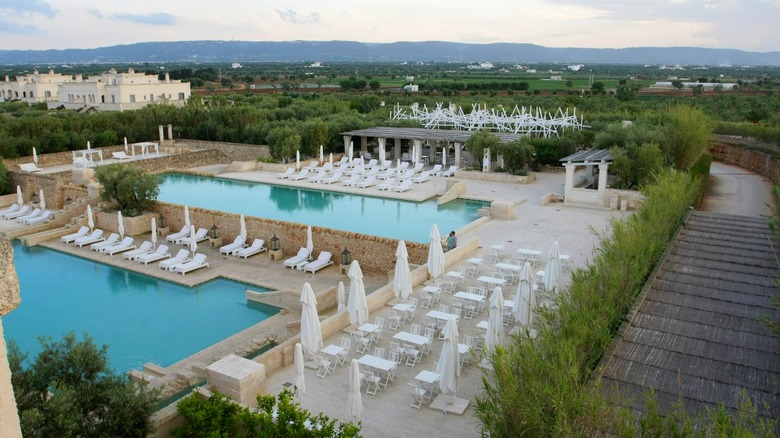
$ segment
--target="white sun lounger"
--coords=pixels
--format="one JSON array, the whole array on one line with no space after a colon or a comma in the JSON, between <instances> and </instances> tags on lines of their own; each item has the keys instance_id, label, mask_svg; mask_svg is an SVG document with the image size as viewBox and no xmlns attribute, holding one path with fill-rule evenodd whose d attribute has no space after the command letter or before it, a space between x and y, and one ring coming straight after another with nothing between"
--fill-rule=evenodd
<instances>
[{"instance_id":1,"label":"white sun lounger","mask_svg":"<svg viewBox=\"0 0 780 438\"><path fill-rule=\"evenodd\" d=\"M409 180L415 177L415 173L413 169L409 169L405 171L399 179L399 181Z\"/></svg>"},{"instance_id":2,"label":"white sun lounger","mask_svg":"<svg viewBox=\"0 0 780 438\"><path fill-rule=\"evenodd\" d=\"M21 223L28 219L32 219L33 218L41 215L43 211L39 208L35 208L32 212L26 215L24 215L16 217L17 222Z\"/></svg>"},{"instance_id":3,"label":"white sun lounger","mask_svg":"<svg viewBox=\"0 0 780 438\"><path fill-rule=\"evenodd\" d=\"M408 180L403 180L400 184L391 188L390 191L397 192L404 192L413 188L413 183L411 179L406 179Z\"/></svg>"},{"instance_id":4,"label":"white sun lounger","mask_svg":"<svg viewBox=\"0 0 780 438\"><path fill-rule=\"evenodd\" d=\"M387 168L384 172L377 174L377 178L381 180L386 180L395 176L396 172L396 170L391 168Z\"/></svg>"},{"instance_id":5,"label":"white sun lounger","mask_svg":"<svg viewBox=\"0 0 780 438\"><path fill-rule=\"evenodd\" d=\"M361 188L365 188L373 186L376 184L376 177L375 175L371 175L367 177L366 178L366 179L355 184L354 183L354 187Z\"/></svg>"},{"instance_id":6,"label":"white sun lounger","mask_svg":"<svg viewBox=\"0 0 780 438\"><path fill-rule=\"evenodd\" d=\"M133 158L132 157L127 155L125 152L122 151L118 152L113 152L111 157L117 160L130 160Z\"/></svg>"},{"instance_id":7,"label":"white sun lounger","mask_svg":"<svg viewBox=\"0 0 780 438\"><path fill-rule=\"evenodd\" d=\"M135 261L146 264L163 259L171 257L171 254L168 252L169 248L167 245L160 245L155 251L145 254L140 255L136 257Z\"/></svg>"},{"instance_id":8,"label":"white sun lounger","mask_svg":"<svg viewBox=\"0 0 780 438\"><path fill-rule=\"evenodd\" d=\"M119 234L115 233L111 233L108 238L102 241L90 244L90 249L99 252L103 248L112 245L116 244L119 240Z\"/></svg>"},{"instance_id":9,"label":"white sun lounger","mask_svg":"<svg viewBox=\"0 0 780 438\"><path fill-rule=\"evenodd\" d=\"M7 219L13 219L26 215L30 212L31 207L26 205L22 206L17 210L7 213L3 213L0 217Z\"/></svg>"},{"instance_id":10,"label":"white sun lounger","mask_svg":"<svg viewBox=\"0 0 780 438\"><path fill-rule=\"evenodd\" d=\"M148 241L144 241L138 248L134 249L123 254L123 259L128 260L134 260L138 257L145 254L149 254L152 250L152 243Z\"/></svg>"},{"instance_id":11,"label":"white sun lounger","mask_svg":"<svg viewBox=\"0 0 780 438\"><path fill-rule=\"evenodd\" d=\"M180 239L189 236L190 227L184 225L180 231L180 232L170 234L166 236L166 240L170 242L175 242Z\"/></svg>"},{"instance_id":12,"label":"white sun lounger","mask_svg":"<svg viewBox=\"0 0 780 438\"><path fill-rule=\"evenodd\" d=\"M442 165L440 164L436 164L430 172L431 175L434 176L438 176L441 174L442 170Z\"/></svg>"},{"instance_id":13,"label":"white sun lounger","mask_svg":"<svg viewBox=\"0 0 780 438\"><path fill-rule=\"evenodd\" d=\"M32 173L33 172L38 172L43 170L34 163L22 163L24 164L19 164L20 167L23 171Z\"/></svg>"},{"instance_id":14,"label":"white sun lounger","mask_svg":"<svg viewBox=\"0 0 780 438\"><path fill-rule=\"evenodd\" d=\"M176 266L171 269L173 272L180 273L183 275L187 273L204 267L208 267L209 265L206 261L206 255L197 252L191 261L180 264Z\"/></svg>"},{"instance_id":15,"label":"white sun lounger","mask_svg":"<svg viewBox=\"0 0 780 438\"><path fill-rule=\"evenodd\" d=\"M105 240L102 236L103 230L99 229L95 229L93 232L88 235L80 237L74 240L74 243L76 246L83 247L84 245L91 244Z\"/></svg>"},{"instance_id":16,"label":"white sun lounger","mask_svg":"<svg viewBox=\"0 0 780 438\"><path fill-rule=\"evenodd\" d=\"M307 248L301 247L297 255L288 259L283 262L283 265L292 269L295 269L299 265L309 260L310 258L310 254Z\"/></svg>"},{"instance_id":17,"label":"white sun lounger","mask_svg":"<svg viewBox=\"0 0 780 438\"><path fill-rule=\"evenodd\" d=\"M76 240L77 238L85 236L89 233L89 227L85 226L81 226L79 230L75 233L72 233L61 237L61 241L64 243L70 243Z\"/></svg>"},{"instance_id":18,"label":"white sun lounger","mask_svg":"<svg viewBox=\"0 0 780 438\"><path fill-rule=\"evenodd\" d=\"M276 177L279 179L284 179L288 178L294 174L295 170L293 167L288 167L285 172L281 173L277 173Z\"/></svg>"},{"instance_id":19,"label":"white sun lounger","mask_svg":"<svg viewBox=\"0 0 780 438\"><path fill-rule=\"evenodd\" d=\"M320 181L328 176L328 172L325 170L321 170L315 175L311 176L307 178L308 182L316 183Z\"/></svg>"},{"instance_id":20,"label":"white sun lounger","mask_svg":"<svg viewBox=\"0 0 780 438\"><path fill-rule=\"evenodd\" d=\"M301 180L307 177L309 170L308 168L304 168L299 172L288 177L291 181L292 180L296 181Z\"/></svg>"},{"instance_id":21,"label":"white sun lounger","mask_svg":"<svg viewBox=\"0 0 780 438\"><path fill-rule=\"evenodd\" d=\"M245 259L253 255L263 252L267 250L264 246L264 240L257 238L253 241L251 246L239 250L234 253L236 256L245 258Z\"/></svg>"},{"instance_id":22,"label":"white sun lounger","mask_svg":"<svg viewBox=\"0 0 780 438\"><path fill-rule=\"evenodd\" d=\"M442 172L441 175L441 176L446 177L453 177L458 168L456 165L451 165L447 170Z\"/></svg>"},{"instance_id":23,"label":"white sun lounger","mask_svg":"<svg viewBox=\"0 0 780 438\"><path fill-rule=\"evenodd\" d=\"M197 243L206 240L207 236L208 230L204 228L199 228L194 236L190 237L185 237L177 240L176 244L186 245L190 245L193 239Z\"/></svg>"},{"instance_id":24,"label":"white sun lounger","mask_svg":"<svg viewBox=\"0 0 780 438\"><path fill-rule=\"evenodd\" d=\"M345 186L352 186L357 183L361 181L361 177L360 174L353 174L348 180L342 181L342 185Z\"/></svg>"},{"instance_id":25,"label":"white sun lounger","mask_svg":"<svg viewBox=\"0 0 780 438\"><path fill-rule=\"evenodd\" d=\"M305 264L302 269L306 272L316 273L319 270L328 266L333 265L332 257L332 253L325 251L321 251L316 261Z\"/></svg>"},{"instance_id":26,"label":"white sun lounger","mask_svg":"<svg viewBox=\"0 0 780 438\"><path fill-rule=\"evenodd\" d=\"M100 252L110 255L112 255L126 251L137 248L134 244L134 238L127 236L120 242L116 244L101 248Z\"/></svg>"},{"instance_id":27,"label":"white sun lounger","mask_svg":"<svg viewBox=\"0 0 780 438\"><path fill-rule=\"evenodd\" d=\"M389 178L383 183L377 185L376 188L379 190L388 190L396 185L396 183L395 178Z\"/></svg>"},{"instance_id":28,"label":"white sun lounger","mask_svg":"<svg viewBox=\"0 0 780 438\"><path fill-rule=\"evenodd\" d=\"M240 235L237 235L233 242L227 245L220 247L219 252L221 254L225 254L232 255L236 252L244 247L245 243L245 239Z\"/></svg>"},{"instance_id":29,"label":"white sun lounger","mask_svg":"<svg viewBox=\"0 0 780 438\"><path fill-rule=\"evenodd\" d=\"M8 208L1 210L0 211L0 215L2 215L15 212L19 210L22 207L18 204L14 203Z\"/></svg>"},{"instance_id":30,"label":"white sun lounger","mask_svg":"<svg viewBox=\"0 0 780 438\"><path fill-rule=\"evenodd\" d=\"M167 260L160 262L159 267L161 269L172 270L176 266L189 261L189 250L185 249L180 249L177 254L173 257Z\"/></svg>"},{"instance_id":31,"label":"white sun lounger","mask_svg":"<svg viewBox=\"0 0 780 438\"><path fill-rule=\"evenodd\" d=\"M413 183L421 184L430 180L431 179L430 174L428 171L423 171L420 175L412 179Z\"/></svg>"},{"instance_id":32,"label":"white sun lounger","mask_svg":"<svg viewBox=\"0 0 780 438\"><path fill-rule=\"evenodd\" d=\"M38 216L21 221L23 223L27 225L31 225L38 224L42 223L52 218L52 212L50 211L45 211L39 216Z\"/></svg>"},{"instance_id":33,"label":"white sun lounger","mask_svg":"<svg viewBox=\"0 0 780 438\"><path fill-rule=\"evenodd\" d=\"M325 184L331 184L340 181L343 175L343 171L336 171L329 177L322 180L321 182Z\"/></svg>"}]
</instances>

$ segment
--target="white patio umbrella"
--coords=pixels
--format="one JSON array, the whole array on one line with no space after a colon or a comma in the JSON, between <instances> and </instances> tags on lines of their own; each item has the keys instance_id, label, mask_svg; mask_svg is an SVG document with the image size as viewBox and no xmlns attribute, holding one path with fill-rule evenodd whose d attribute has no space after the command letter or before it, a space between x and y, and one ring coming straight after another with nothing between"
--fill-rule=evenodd
<instances>
[{"instance_id":1,"label":"white patio umbrella","mask_svg":"<svg viewBox=\"0 0 780 438\"><path fill-rule=\"evenodd\" d=\"M93 214L92 212L91 205L87 205L87 219L90 230L93 230L95 225L94 222Z\"/></svg>"},{"instance_id":2,"label":"white patio umbrella","mask_svg":"<svg viewBox=\"0 0 780 438\"><path fill-rule=\"evenodd\" d=\"M89 140L87 143L87 150L91 150L91 144Z\"/></svg>"},{"instance_id":3,"label":"white patio umbrella","mask_svg":"<svg viewBox=\"0 0 780 438\"><path fill-rule=\"evenodd\" d=\"M383 143L379 149L379 163L382 164L386 161L386 152L384 144Z\"/></svg>"},{"instance_id":4,"label":"white patio umbrella","mask_svg":"<svg viewBox=\"0 0 780 438\"><path fill-rule=\"evenodd\" d=\"M412 293L412 282L410 269L408 261L408 252L404 241L400 240L395 254L396 260L393 287L394 293L396 298L401 300L406 301Z\"/></svg>"},{"instance_id":5,"label":"white patio umbrella","mask_svg":"<svg viewBox=\"0 0 780 438\"><path fill-rule=\"evenodd\" d=\"M194 225L190 225L190 235L189 233L190 239L190 250L193 255L196 253L197 249L197 243L195 237L195 229Z\"/></svg>"},{"instance_id":6,"label":"white patio umbrella","mask_svg":"<svg viewBox=\"0 0 780 438\"><path fill-rule=\"evenodd\" d=\"M313 253L314 246L313 243L312 230L311 226L307 226L307 242L306 247L309 252L310 257Z\"/></svg>"},{"instance_id":7,"label":"white patio umbrella","mask_svg":"<svg viewBox=\"0 0 780 438\"><path fill-rule=\"evenodd\" d=\"M314 353L320 350L323 346L320 322L318 315L316 298L310 285L307 281L303 286L300 300L302 304L300 332L302 347L309 353Z\"/></svg>"},{"instance_id":8,"label":"white patio umbrella","mask_svg":"<svg viewBox=\"0 0 780 438\"><path fill-rule=\"evenodd\" d=\"M240 217L240 234L242 238L243 238L245 242L247 237L247 232L245 218L243 214L241 214Z\"/></svg>"},{"instance_id":9,"label":"white patio umbrella","mask_svg":"<svg viewBox=\"0 0 780 438\"><path fill-rule=\"evenodd\" d=\"M155 218L151 218L151 241L153 246L152 249L156 249L157 237L157 229L156 220Z\"/></svg>"},{"instance_id":10,"label":"white patio umbrella","mask_svg":"<svg viewBox=\"0 0 780 438\"><path fill-rule=\"evenodd\" d=\"M192 225L190 221L190 219L189 210L187 205L185 205L184 208L184 222L185 226L189 227Z\"/></svg>"},{"instance_id":11,"label":"white patio umbrella","mask_svg":"<svg viewBox=\"0 0 780 438\"><path fill-rule=\"evenodd\" d=\"M490 298L490 302L488 328L485 339L485 345L487 350L490 351L494 350L497 345L501 343L504 334L502 312L503 310L504 300L501 288L502 287L496 286Z\"/></svg>"},{"instance_id":12,"label":"white patio umbrella","mask_svg":"<svg viewBox=\"0 0 780 438\"><path fill-rule=\"evenodd\" d=\"M350 415L359 419L362 413L363 408L362 401L362 396L360 390L360 373L358 360L353 358L350 365L349 372L349 386L348 407Z\"/></svg>"},{"instance_id":13,"label":"white patio umbrella","mask_svg":"<svg viewBox=\"0 0 780 438\"><path fill-rule=\"evenodd\" d=\"M118 210L118 232L123 240L124 238L124 231L125 233L122 216L122 212Z\"/></svg>"},{"instance_id":14,"label":"white patio umbrella","mask_svg":"<svg viewBox=\"0 0 780 438\"><path fill-rule=\"evenodd\" d=\"M458 380L460 373L460 361L458 344L459 336L456 319L449 319L446 323L443 329L444 333L444 340L436 371L440 375L439 386L441 393L446 394L456 394L458 387Z\"/></svg>"},{"instance_id":15,"label":"white patio umbrella","mask_svg":"<svg viewBox=\"0 0 780 438\"><path fill-rule=\"evenodd\" d=\"M17 204L20 206L24 203L22 194L22 190L20 185L17 185L16 191L17 193Z\"/></svg>"},{"instance_id":16,"label":"white patio umbrella","mask_svg":"<svg viewBox=\"0 0 780 438\"><path fill-rule=\"evenodd\" d=\"M45 210L46 208L46 206L44 194L43 190L41 188L39 197L40 199L40 208L41 210Z\"/></svg>"},{"instance_id":17,"label":"white patio umbrella","mask_svg":"<svg viewBox=\"0 0 780 438\"><path fill-rule=\"evenodd\" d=\"M32 148L33 160L36 166L38 165L38 159L37 152L35 147Z\"/></svg>"},{"instance_id":18,"label":"white patio umbrella","mask_svg":"<svg viewBox=\"0 0 780 438\"><path fill-rule=\"evenodd\" d=\"M559 255L558 242L554 242L550 250L548 258L548 262L544 272L543 281L545 286L545 290L552 294L558 292L560 282L562 275L562 270L561 261Z\"/></svg>"},{"instance_id":19,"label":"white patio umbrella","mask_svg":"<svg viewBox=\"0 0 780 438\"><path fill-rule=\"evenodd\" d=\"M442 154L442 167L443 169L446 167L447 157L447 148L445 147L443 147Z\"/></svg>"},{"instance_id":20,"label":"white patio umbrella","mask_svg":"<svg viewBox=\"0 0 780 438\"><path fill-rule=\"evenodd\" d=\"M298 150L296 150L296 170L300 170L300 151Z\"/></svg>"},{"instance_id":21,"label":"white patio umbrella","mask_svg":"<svg viewBox=\"0 0 780 438\"><path fill-rule=\"evenodd\" d=\"M350 145L348 151L349 162L351 163L353 159L353 142L350 142Z\"/></svg>"},{"instance_id":22,"label":"white patio umbrella","mask_svg":"<svg viewBox=\"0 0 780 438\"><path fill-rule=\"evenodd\" d=\"M127 137L124 137L124 149L126 155L128 151L128 146Z\"/></svg>"},{"instance_id":23,"label":"white patio umbrella","mask_svg":"<svg viewBox=\"0 0 780 438\"><path fill-rule=\"evenodd\" d=\"M528 326L532 324L532 320L533 310L536 306L536 299L533 290L533 275L531 271L531 267L529 262L525 262L520 272L517 290L513 299L514 304L513 315L515 320L520 324L524 326Z\"/></svg>"},{"instance_id":24,"label":"white patio umbrella","mask_svg":"<svg viewBox=\"0 0 780 438\"><path fill-rule=\"evenodd\" d=\"M324 152L323 145L320 145L320 163L321 165L324 161Z\"/></svg>"},{"instance_id":25,"label":"white patio umbrella","mask_svg":"<svg viewBox=\"0 0 780 438\"><path fill-rule=\"evenodd\" d=\"M332 151L329 155L329 162L331 166L332 169L333 159L333 155Z\"/></svg>"},{"instance_id":26,"label":"white patio umbrella","mask_svg":"<svg viewBox=\"0 0 780 438\"><path fill-rule=\"evenodd\" d=\"M294 365L296 374L295 379L296 394L301 395L301 396L305 395L305 389L304 360L302 347L300 343L296 343L294 353Z\"/></svg>"},{"instance_id":27,"label":"white patio umbrella","mask_svg":"<svg viewBox=\"0 0 780 438\"><path fill-rule=\"evenodd\" d=\"M437 278L443 275L445 267L444 266L445 261L444 254L441 244L441 238L437 225L433 224L430 235L429 249L427 262L428 270L432 278Z\"/></svg>"},{"instance_id":28,"label":"white patio umbrella","mask_svg":"<svg viewBox=\"0 0 780 438\"><path fill-rule=\"evenodd\" d=\"M337 311L340 312L346 310L346 296L344 284L341 280L338 285L337 299L338 305Z\"/></svg>"},{"instance_id":29,"label":"white patio umbrella","mask_svg":"<svg viewBox=\"0 0 780 438\"><path fill-rule=\"evenodd\" d=\"M397 161L396 167L397 175L400 181L401 171L401 162L400 157Z\"/></svg>"},{"instance_id":30,"label":"white patio umbrella","mask_svg":"<svg viewBox=\"0 0 780 438\"><path fill-rule=\"evenodd\" d=\"M350 283L348 305L350 323L354 325L359 326L366 322L369 313L365 293L365 287L363 281L363 273L357 260L353 260L348 271L348 276L350 279Z\"/></svg>"}]
</instances>

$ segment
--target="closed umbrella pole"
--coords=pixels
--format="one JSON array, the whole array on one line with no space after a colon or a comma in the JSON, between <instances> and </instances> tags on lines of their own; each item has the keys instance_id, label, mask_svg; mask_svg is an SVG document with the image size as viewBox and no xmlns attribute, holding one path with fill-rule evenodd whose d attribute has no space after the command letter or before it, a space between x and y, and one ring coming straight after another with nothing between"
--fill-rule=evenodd
<instances>
[{"instance_id":1,"label":"closed umbrella pole","mask_svg":"<svg viewBox=\"0 0 780 438\"><path fill-rule=\"evenodd\" d=\"M317 300L310 285L307 281L303 286L300 300L302 304L301 319L301 325L300 334L302 347L309 353L313 353L322 349L323 344L321 330L317 308Z\"/></svg>"},{"instance_id":2,"label":"closed umbrella pole","mask_svg":"<svg viewBox=\"0 0 780 438\"><path fill-rule=\"evenodd\" d=\"M91 231L93 230L95 225L94 222L93 214L92 212L91 205L87 205L87 217L88 225Z\"/></svg>"},{"instance_id":3,"label":"closed umbrella pole","mask_svg":"<svg viewBox=\"0 0 780 438\"><path fill-rule=\"evenodd\" d=\"M190 227L191 227L190 217L189 212L188 206L186 204L184 207L184 222L185 226Z\"/></svg>"},{"instance_id":4,"label":"closed umbrella pole","mask_svg":"<svg viewBox=\"0 0 780 438\"><path fill-rule=\"evenodd\" d=\"M23 199L22 190L20 185L17 185L16 191L17 193L17 204L21 207L24 202Z\"/></svg>"},{"instance_id":5,"label":"closed umbrella pole","mask_svg":"<svg viewBox=\"0 0 780 438\"><path fill-rule=\"evenodd\" d=\"M295 343L294 360L294 365L296 374L295 381L296 394L301 396L305 395L305 381L304 366L305 366L303 354L303 349L300 343Z\"/></svg>"},{"instance_id":6,"label":"closed umbrella pole","mask_svg":"<svg viewBox=\"0 0 780 438\"><path fill-rule=\"evenodd\" d=\"M194 256L195 252L196 254L197 248L197 243L195 237L195 229L194 225L190 225L190 249Z\"/></svg>"},{"instance_id":7,"label":"closed umbrella pole","mask_svg":"<svg viewBox=\"0 0 780 438\"><path fill-rule=\"evenodd\" d=\"M151 241L153 246L152 247L153 250L156 249L157 235L157 229L156 220L155 218L151 218Z\"/></svg>"},{"instance_id":8,"label":"closed umbrella pole","mask_svg":"<svg viewBox=\"0 0 780 438\"><path fill-rule=\"evenodd\" d=\"M344 283L341 281L339 281L338 288L337 296L338 306L337 311L340 312L346 310L346 296Z\"/></svg>"},{"instance_id":9,"label":"closed umbrella pole","mask_svg":"<svg viewBox=\"0 0 780 438\"><path fill-rule=\"evenodd\" d=\"M307 242L306 247L309 252L309 256L312 256L314 247L313 242L312 229L309 225L307 228Z\"/></svg>"},{"instance_id":10,"label":"closed umbrella pole","mask_svg":"<svg viewBox=\"0 0 780 438\"><path fill-rule=\"evenodd\" d=\"M240 235L246 242L247 236L247 230L246 225L245 218L243 214L241 214L240 217Z\"/></svg>"},{"instance_id":11,"label":"closed umbrella pole","mask_svg":"<svg viewBox=\"0 0 780 438\"><path fill-rule=\"evenodd\" d=\"M43 190L41 189L39 193L40 202L40 206L41 210L45 210L46 208L46 206L44 194Z\"/></svg>"},{"instance_id":12,"label":"closed umbrella pole","mask_svg":"<svg viewBox=\"0 0 780 438\"><path fill-rule=\"evenodd\" d=\"M357 326L364 324L367 320L368 316L368 308L365 293L365 287L363 281L363 276L362 271L357 260L353 260L348 271L348 276L350 279L350 285L348 305L350 323Z\"/></svg>"},{"instance_id":13,"label":"closed umbrella pole","mask_svg":"<svg viewBox=\"0 0 780 438\"><path fill-rule=\"evenodd\" d=\"M445 262L444 253L441 244L441 238L437 225L433 224L429 237L430 239L428 257L427 261L428 271L432 278L437 278L444 274Z\"/></svg>"},{"instance_id":14,"label":"closed umbrella pole","mask_svg":"<svg viewBox=\"0 0 780 438\"><path fill-rule=\"evenodd\" d=\"M405 243L402 239L398 244L396 252L396 261L393 285L393 288L396 299L404 301L408 300L412 292L412 282L410 269L408 261L408 253Z\"/></svg>"},{"instance_id":15,"label":"closed umbrella pole","mask_svg":"<svg viewBox=\"0 0 780 438\"><path fill-rule=\"evenodd\" d=\"M361 417L363 408L362 401L362 396L360 390L360 373L358 359L352 359L350 364L348 376L349 380L348 409L351 416L358 419Z\"/></svg>"},{"instance_id":16,"label":"closed umbrella pole","mask_svg":"<svg viewBox=\"0 0 780 438\"><path fill-rule=\"evenodd\" d=\"M125 233L123 222L122 212L118 210L117 214L118 222L118 232L120 235L123 240L124 238L124 231Z\"/></svg>"}]
</instances>

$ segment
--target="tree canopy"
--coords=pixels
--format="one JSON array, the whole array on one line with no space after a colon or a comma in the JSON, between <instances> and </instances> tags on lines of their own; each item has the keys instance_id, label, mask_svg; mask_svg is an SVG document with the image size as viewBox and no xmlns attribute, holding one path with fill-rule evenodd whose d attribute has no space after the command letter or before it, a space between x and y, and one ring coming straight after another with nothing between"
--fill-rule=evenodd
<instances>
[{"instance_id":1,"label":"tree canopy","mask_svg":"<svg viewBox=\"0 0 780 438\"><path fill-rule=\"evenodd\" d=\"M141 215L159 195L160 176L149 174L138 168L126 166L118 163L108 165L98 167L95 172L95 176L102 186L101 197L104 201L117 201L119 211L129 217Z\"/></svg>"}]
</instances>

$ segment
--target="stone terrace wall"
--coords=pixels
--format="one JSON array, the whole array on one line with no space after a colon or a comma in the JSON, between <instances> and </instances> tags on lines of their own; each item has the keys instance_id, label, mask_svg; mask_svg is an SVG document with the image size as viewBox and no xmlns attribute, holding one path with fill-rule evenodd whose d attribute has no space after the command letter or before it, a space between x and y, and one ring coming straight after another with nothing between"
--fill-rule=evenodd
<instances>
[{"instance_id":1,"label":"stone terrace wall","mask_svg":"<svg viewBox=\"0 0 780 438\"><path fill-rule=\"evenodd\" d=\"M359 261L362 269L374 272L386 273L395 267L395 253L398 241L393 239L312 226L312 232L315 256L321 251L328 251L332 253L334 263L340 264L340 255L346 246L353 258ZM270 240L274 234L279 238L285 257L291 257L297 253L300 247L306 247L306 235L307 225L255 217L245 216L248 239L261 238L266 241L266 246L270 246ZM217 225L224 244L231 242L239 232L239 215L194 207L189 207L191 223L197 227L210 229L213 224ZM183 206L158 201L154 211L163 214L168 222L169 232L179 231L184 225ZM406 242L410 264L424 264L427 259L427 245L414 242Z\"/></svg>"},{"instance_id":2,"label":"stone terrace wall","mask_svg":"<svg viewBox=\"0 0 780 438\"><path fill-rule=\"evenodd\" d=\"M211 149L221 151L229 160L229 162L236 161L255 161L259 156L266 157L270 156L270 148L266 145L255 145L208 141L184 139L177 139L175 144L178 146L189 147L195 149Z\"/></svg>"},{"instance_id":3,"label":"stone terrace wall","mask_svg":"<svg viewBox=\"0 0 780 438\"><path fill-rule=\"evenodd\" d=\"M738 166L756 173L772 180L774 184L780 183L780 165L777 160L768 154L757 150L751 149L751 141L746 139L734 138L726 136L719 135L714 136L715 142L710 146L710 151L713 156L714 160ZM764 147L775 147L770 145L760 144Z\"/></svg>"},{"instance_id":4,"label":"stone terrace wall","mask_svg":"<svg viewBox=\"0 0 780 438\"><path fill-rule=\"evenodd\" d=\"M71 195L71 199L78 199L70 194L75 192L67 191L63 189L70 183L69 174L34 174L23 172L9 172L9 177L11 185L14 191L17 185L21 186L25 202L30 202L33 193L39 193L42 188L44 193L47 209L54 210L60 209L64 206L66 197Z\"/></svg>"}]
</instances>

